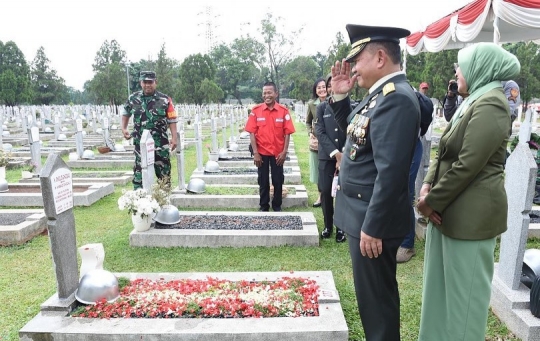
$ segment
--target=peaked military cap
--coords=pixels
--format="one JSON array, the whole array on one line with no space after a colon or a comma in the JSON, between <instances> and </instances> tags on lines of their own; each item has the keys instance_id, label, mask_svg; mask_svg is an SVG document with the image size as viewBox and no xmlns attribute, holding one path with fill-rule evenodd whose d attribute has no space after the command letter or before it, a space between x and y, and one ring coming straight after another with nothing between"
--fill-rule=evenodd
<instances>
[{"instance_id":1,"label":"peaked military cap","mask_svg":"<svg viewBox=\"0 0 540 341\"><path fill-rule=\"evenodd\" d=\"M376 42L380 41L391 42L398 44L400 39L410 35L410 31L400 28L391 27L371 26L346 24L346 28L351 42L351 50L345 60L349 62L362 51L369 42Z\"/></svg>"},{"instance_id":2,"label":"peaked military cap","mask_svg":"<svg viewBox=\"0 0 540 341\"><path fill-rule=\"evenodd\" d=\"M156 76L155 72L151 71L141 71L140 74L140 81L149 80L155 80L156 78Z\"/></svg>"}]
</instances>

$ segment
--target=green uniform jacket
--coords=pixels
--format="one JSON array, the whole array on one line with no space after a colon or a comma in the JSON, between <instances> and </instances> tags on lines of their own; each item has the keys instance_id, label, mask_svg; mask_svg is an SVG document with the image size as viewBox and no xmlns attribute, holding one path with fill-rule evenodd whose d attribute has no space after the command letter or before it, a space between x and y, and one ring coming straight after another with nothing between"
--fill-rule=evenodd
<instances>
[{"instance_id":1,"label":"green uniform jacket","mask_svg":"<svg viewBox=\"0 0 540 341\"><path fill-rule=\"evenodd\" d=\"M450 123L440 139L438 156L431 165L424 181L432 184L432 189L425 199L428 205L442 215L442 224L435 226L445 235L452 238L470 240L478 240L492 238L507 230L507 200L504 184L504 167L510 119L508 102L501 88L496 88L483 95L465 109L461 118L453 127Z\"/></svg>"}]
</instances>

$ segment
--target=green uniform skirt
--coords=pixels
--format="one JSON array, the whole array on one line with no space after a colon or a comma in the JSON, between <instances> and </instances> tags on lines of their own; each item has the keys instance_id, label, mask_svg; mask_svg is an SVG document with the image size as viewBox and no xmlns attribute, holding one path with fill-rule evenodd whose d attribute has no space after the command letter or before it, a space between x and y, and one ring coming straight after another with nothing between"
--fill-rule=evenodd
<instances>
[{"instance_id":1,"label":"green uniform skirt","mask_svg":"<svg viewBox=\"0 0 540 341\"><path fill-rule=\"evenodd\" d=\"M316 152L310 151L309 165L310 169L310 182L317 184L318 182L318 171L319 173L318 167L319 163L318 156L318 152Z\"/></svg>"},{"instance_id":2,"label":"green uniform skirt","mask_svg":"<svg viewBox=\"0 0 540 341\"><path fill-rule=\"evenodd\" d=\"M486 329L494 268L494 250L496 243L496 238L481 240L458 240L443 235L431 222L428 226L425 250L423 292L419 341L484 341Z\"/></svg>"}]
</instances>

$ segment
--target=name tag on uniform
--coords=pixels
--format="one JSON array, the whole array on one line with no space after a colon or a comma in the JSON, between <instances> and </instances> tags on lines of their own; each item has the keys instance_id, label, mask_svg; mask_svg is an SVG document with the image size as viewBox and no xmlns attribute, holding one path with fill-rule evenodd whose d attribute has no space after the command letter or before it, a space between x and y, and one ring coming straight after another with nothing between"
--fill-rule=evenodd
<instances>
[{"instance_id":1,"label":"name tag on uniform","mask_svg":"<svg viewBox=\"0 0 540 341\"><path fill-rule=\"evenodd\" d=\"M284 119L282 118L276 118L276 122L284 122Z\"/></svg>"},{"instance_id":2,"label":"name tag on uniform","mask_svg":"<svg viewBox=\"0 0 540 341\"><path fill-rule=\"evenodd\" d=\"M330 114L327 114L323 115L323 118L327 118L333 116Z\"/></svg>"},{"instance_id":3,"label":"name tag on uniform","mask_svg":"<svg viewBox=\"0 0 540 341\"><path fill-rule=\"evenodd\" d=\"M257 121L265 121L265 117L257 117Z\"/></svg>"}]
</instances>

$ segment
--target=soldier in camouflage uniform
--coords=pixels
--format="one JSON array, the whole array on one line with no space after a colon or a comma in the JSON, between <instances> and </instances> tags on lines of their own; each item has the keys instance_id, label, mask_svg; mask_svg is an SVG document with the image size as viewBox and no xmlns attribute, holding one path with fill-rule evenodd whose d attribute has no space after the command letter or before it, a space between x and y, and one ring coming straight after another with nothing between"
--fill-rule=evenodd
<instances>
[{"instance_id":1,"label":"soldier in camouflage uniform","mask_svg":"<svg viewBox=\"0 0 540 341\"><path fill-rule=\"evenodd\" d=\"M134 138L135 152L135 160L133 184L135 190L142 187L142 179L140 145L140 140L144 129L150 130L155 146L155 160L154 167L156 176L160 179L166 176L170 179L171 171L171 165L169 152L175 150L177 143L177 133L176 124L178 120L171 98L165 94L156 91L157 82L155 72L147 71L141 71L140 76L140 82L142 90L132 94L124 105L124 110L122 118L122 130L123 134L126 139ZM134 116L134 129L131 134L127 129L128 124L131 116ZM169 126L172 137L170 143L167 132Z\"/></svg>"}]
</instances>

